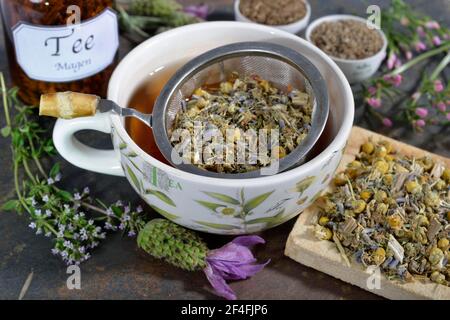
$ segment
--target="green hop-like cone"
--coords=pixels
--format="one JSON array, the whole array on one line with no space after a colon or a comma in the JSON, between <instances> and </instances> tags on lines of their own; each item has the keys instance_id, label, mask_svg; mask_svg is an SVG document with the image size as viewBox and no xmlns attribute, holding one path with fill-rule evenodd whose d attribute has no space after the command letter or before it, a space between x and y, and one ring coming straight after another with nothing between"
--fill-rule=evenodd
<instances>
[{"instance_id":1,"label":"green hop-like cone","mask_svg":"<svg viewBox=\"0 0 450 320\"><path fill-rule=\"evenodd\" d=\"M206 265L205 260L208 249L204 241L195 233L167 220L161 219L153 219L145 225L145 226L139 233L137 240L138 246L154 257L165 261L177 267L190 271L202 270Z\"/></svg>"}]
</instances>

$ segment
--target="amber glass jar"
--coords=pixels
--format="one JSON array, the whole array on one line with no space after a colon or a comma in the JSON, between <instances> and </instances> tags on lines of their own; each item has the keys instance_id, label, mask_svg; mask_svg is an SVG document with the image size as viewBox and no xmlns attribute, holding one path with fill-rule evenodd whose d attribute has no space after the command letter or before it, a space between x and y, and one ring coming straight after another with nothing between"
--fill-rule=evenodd
<instances>
[{"instance_id":1,"label":"amber glass jar","mask_svg":"<svg viewBox=\"0 0 450 320\"><path fill-rule=\"evenodd\" d=\"M11 74L14 84L20 88L19 95L24 102L35 105L39 103L39 98L42 93L70 90L80 92L97 94L105 97L108 81L116 64L119 41L117 18L116 13L112 10L113 0L0 0L3 24Z\"/></svg>"}]
</instances>

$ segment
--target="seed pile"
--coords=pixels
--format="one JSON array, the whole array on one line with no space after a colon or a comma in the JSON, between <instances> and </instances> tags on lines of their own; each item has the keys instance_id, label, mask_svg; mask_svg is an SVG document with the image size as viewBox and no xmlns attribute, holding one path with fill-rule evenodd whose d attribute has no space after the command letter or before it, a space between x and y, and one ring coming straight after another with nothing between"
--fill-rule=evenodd
<instances>
[{"instance_id":1,"label":"seed pile","mask_svg":"<svg viewBox=\"0 0 450 320\"><path fill-rule=\"evenodd\" d=\"M241 0L239 8L240 12L249 19L258 23L270 25L286 25L297 21L303 18L306 14L307 10L305 2L302 0L275 0L277 1L269 0Z\"/></svg>"},{"instance_id":2,"label":"seed pile","mask_svg":"<svg viewBox=\"0 0 450 320\"><path fill-rule=\"evenodd\" d=\"M323 22L314 29L311 34L311 39L315 45L330 56L343 59L362 59L370 57L374 55L382 49L383 45L383 40L377 30L368 28L366 24L355 20L339 20L341 21L327 22Z\"/></svg>"},{"instance_id":3,"label":"seed pile","mask_svg":"<svg viewBox=\"0 0 450 320\"><path fill-rule=\"evenodd\" d=\"M319 219L315 229L315 236L322 240L330 240L335 242L345 261L353 260L366 266L378 266L388 278L409 281L415 279L429 280L444 285L450 286L449 242L450 238L450 169L426 157L418 159L397 155L388 142L375 143L369 141L362 145L360 153L356 160L350 163L344 172L337 175L334 180L336 190L319 198L317 203L321 209Z\"/></svg>"}]
</instances>

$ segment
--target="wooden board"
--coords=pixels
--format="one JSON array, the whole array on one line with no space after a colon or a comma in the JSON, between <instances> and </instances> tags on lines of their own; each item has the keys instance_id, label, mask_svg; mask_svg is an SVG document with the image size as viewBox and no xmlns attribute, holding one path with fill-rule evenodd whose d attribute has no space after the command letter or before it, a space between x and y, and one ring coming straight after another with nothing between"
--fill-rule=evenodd
<instances>
[{"instance_id":1,"label":"wooden board","mask_svg":"<svg viewBox=\"0 0 450 320\"><path fill-rule=\"evenodd\" d=\"M391 299L450 299L450 288L439 284L416 281L409 283L402 283L398 281L391 281L381 275L379 289L369 289L368 280L371 274L366 272L360 264L352 262L350 267L344 262L333 242L317 240L313 233L314 226L317 222L318 208L313 205L305 210L299 217L288 238L285 250L285 254L296 261L347 282L384 297ZM353 161L359 152L361 146L370 136L374 141L383 140L389 141L397 152L413 157L421 157L428 155L450 167L450 159L430 153L420 149L386 137L358 127L354 127L339 167L338 172L343 170L349 162ZM370 279L369 284L373 283L373 278Z\"/></svg>"}]
</instances>

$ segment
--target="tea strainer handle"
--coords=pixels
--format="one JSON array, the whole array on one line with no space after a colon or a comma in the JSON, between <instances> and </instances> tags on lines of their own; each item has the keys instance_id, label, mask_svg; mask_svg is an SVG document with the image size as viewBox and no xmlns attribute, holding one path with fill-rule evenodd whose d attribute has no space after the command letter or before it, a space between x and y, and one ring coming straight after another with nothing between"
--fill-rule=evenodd
<instances>
[{"instance_id":1,"label":"tea strainer handle","mask_svg":"<svg viewBox=\"0 0 450 320\"><path fill-rule=\"evenodd\" d=\"M43 94L40 101L39 114L41 116L48 116L67 120L84 117L94 116L97 111L104 112L112 111L123 117L133 117L140 120L150 127L152 127L152 115L143 113L131 108L123 108L119 106L114 102L110 100L102 99L99 96L88 94L73 92L67 91L69 92L62 92Z\"/></svg>"}]
</instances>

